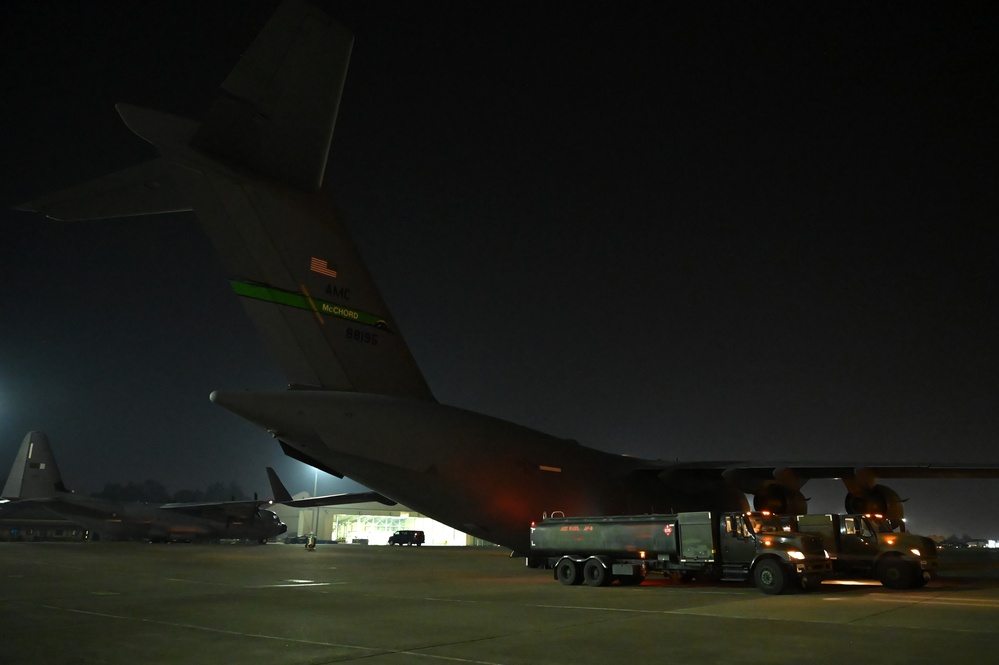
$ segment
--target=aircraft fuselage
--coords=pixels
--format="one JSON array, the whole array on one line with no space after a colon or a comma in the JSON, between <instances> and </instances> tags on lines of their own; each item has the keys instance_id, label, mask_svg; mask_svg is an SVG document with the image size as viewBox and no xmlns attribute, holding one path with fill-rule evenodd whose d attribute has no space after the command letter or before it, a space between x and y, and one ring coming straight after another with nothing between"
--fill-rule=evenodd
<instances>
[{"instance_id":1,"label":"aircraft fuselage","mask_svg":"<svg viewBox=\"0 0 999 665\"><path fill-rule=\"evenodd\" d=\"M502 420L428 401L359 393L293 390L279 393L213 392L213 401L263 427L307 460L314 460L397 501L471 535L521 551L526 551L531 521L559 512L567 515L634 513L713 507L741 510L747 507L744 495L724 485L697 488L695 492L675 491L655 477L660 467L647 461L599 451Z\"/></svg>"},{"instance_id":2,"label":"aircraft fuselage","mask_svg":"<svg viewBox=\"0 0 999 665\"><path fill-rule=\"evenodd\" d=\"M275 537L285 532L287 528L273 511L260 509L253 518L240 518L218 519L171 509L165 509L153 504L131 503L68 495L43 499L38 501L50 510L103 536L117 539L194 540L236 539L258 541Z\"/></svg>"}]
</instances>

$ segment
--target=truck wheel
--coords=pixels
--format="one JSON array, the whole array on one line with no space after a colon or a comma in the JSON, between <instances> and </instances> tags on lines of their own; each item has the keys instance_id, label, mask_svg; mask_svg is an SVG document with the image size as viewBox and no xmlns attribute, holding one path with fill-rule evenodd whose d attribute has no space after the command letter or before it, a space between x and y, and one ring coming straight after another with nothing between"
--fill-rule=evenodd
<instances>
[{"instance_id":1,"label":"truck wheel","mask_svg":"<svg viewBox=\"0 0 999 665\"><path fill-rule=\"evenodd\" d=\"M783 566L777 561L773 559L766 559L758 563L754 571L754 580L757 587L761 592L770 595L778 595L784 592L787 581L787 575Z\"/></svg>"},{"instance_id":2,"label":"truck wheel","mask_svg":"<svg viewBox=\"0 0 999 665\"><path fill-rule=\"evenodd\" d=\"M555 571L556 578L564 585L579 585L582 581L582 577L581 572L577 563L567 558L563 558L556 564Z\"/></svg>"},{"instance_id":3,"label":"truck wheel","mask_svg":"<svg viewBox=\"0 0 999 665\"><path fill-rule=\"evenodd\" d=\"M593 586L605 586L612 580L609 572L599 560L595 558L588 559L583 568L583 578L588 585Z\"/></svg>"},{"instance_id":4,"label":"truck wheel","mask_svg":"<svg viewBox=\"0 0 999 665\"><path fill-rule=\"evenodd\" d=\"M882 561L878 567L878 578L882 585L888 588L895 589L906 589L910 587L913 580L914 574L907 562L904 561L897 557L892 557Z\"/></svg>"}]
</instances>

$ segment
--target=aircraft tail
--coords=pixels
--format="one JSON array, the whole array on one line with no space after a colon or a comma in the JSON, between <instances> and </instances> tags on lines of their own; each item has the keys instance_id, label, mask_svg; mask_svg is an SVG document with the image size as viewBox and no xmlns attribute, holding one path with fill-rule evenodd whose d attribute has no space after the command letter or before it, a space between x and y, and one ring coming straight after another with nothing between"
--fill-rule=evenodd
<instances>
[{"instance_id":1,"label":"aircraft tail","mask_svg":"<svg viewBox=\"0 0 999 665\"><path fill-rule=\"evenodd\" d=\"M266 467L267 474L272 491L273 497L275 503L286 503L292 501L293 498L277 475L272 467Z\"/></svg>"},{"instance_id":2,"label":"aircraft tail","mask_svg":"<svg viewBox=\"0 0 999 665\"><path fill-rule=\"evenodd\" d=\"M63 483L47 437L44 433L32 431L25 436L19 449L1 495L5 499L33 499L51 497L68 491Z\"/></svg>"},{"instance_id":3,"label":"aircraft tail","mask_svg":"<svg viewBox=\"0 0 999 665\"><path fill-rule=\"evenodd\" d=\"M221 96L201 124L150 110L120 104L117 109L130 130L159 148L162 158L132 170L22 206L64 219L92 218L104 214L140 214L192 208L219 252L236 293L293 387L366 392L433 400L432 395L378 291L342 225L332 199L320 189L353 41L352 36L315 7L299 0L288 0L281 6L223 83Z\"/></svg>"}]
</instances>

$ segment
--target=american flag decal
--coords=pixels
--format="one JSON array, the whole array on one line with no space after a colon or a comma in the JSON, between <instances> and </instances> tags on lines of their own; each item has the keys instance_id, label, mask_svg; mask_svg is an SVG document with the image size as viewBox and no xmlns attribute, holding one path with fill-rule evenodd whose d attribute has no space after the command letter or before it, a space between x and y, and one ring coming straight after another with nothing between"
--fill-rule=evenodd
<instances>
[{"instance_id":1,"label":"american flag decal","mask_svg":"<svg viewBox=\"0 0 999 665\"><path fill-rule=\"evenodd\" d=\"M329 268L327 260L320 259L315 257L311 257L310 266L310 270L317 273L330 277L335 278L337 277L337 272Z\"/></svg>"}]
</instances>

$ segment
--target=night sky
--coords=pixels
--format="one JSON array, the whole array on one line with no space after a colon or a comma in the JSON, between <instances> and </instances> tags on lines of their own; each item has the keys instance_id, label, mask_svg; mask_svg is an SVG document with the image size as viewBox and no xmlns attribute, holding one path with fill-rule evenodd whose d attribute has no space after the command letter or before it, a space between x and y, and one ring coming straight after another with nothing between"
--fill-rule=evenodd
<instances>
[{"instance_id":1,"label":"night sky","mask_svg":"<svg viewBox=\"0 0 999 665\"><path fill-rule=\"evenodd\" d=\"M999 205L996 12L943 3L781 3L319 2L354 33L356 41L325 180L434 393L441 402L493 415L606 450L660 459L999 464L999 309L996 297ZM0 204L0 472L4 476L26 431L47 431L68 486L96 492L106 483L155 478L173 491L231 481L268 496L264 466L275 466L293 492L312 488L314 471L285 457L270 436L208 401L212 389L281 389L285 381L236 301L199 223L188 215L66 224L11 210L11 206L155 156L154 149L125 129L112 105L123 101L200 119L217 95L218 86L276 6L277 2L5 2L0 9ZM999 538L999 517L980 510L999 501L999 481L888 481L902 495L913 531ZM812 481L803 489L814 510L841 510L843 490L837 481ZM357 486L321 474L319 492L350 491Z\"/></svg>"}]
</instances>

